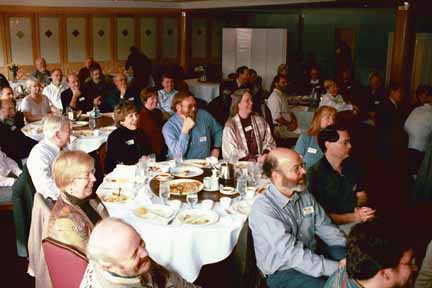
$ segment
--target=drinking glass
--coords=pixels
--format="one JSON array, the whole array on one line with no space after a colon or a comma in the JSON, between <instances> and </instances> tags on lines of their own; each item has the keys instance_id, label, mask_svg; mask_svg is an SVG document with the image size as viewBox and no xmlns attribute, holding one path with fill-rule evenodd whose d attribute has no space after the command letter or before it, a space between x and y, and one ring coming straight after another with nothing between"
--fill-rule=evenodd
<instances>
[{"instance_id":1,"label":"drinking glass","mask_svg":"<svg viewBox=\"0 0 432 288\"><path fill-rule=\"evenodd\" d=\"M164 205L167 205L167 202L170 196L170 189L169 182L167 181L163 181L165 182L160 182L159 191L159 196L163 201Z\"/></svg>"},{"instance_id":2,"label":"drinking glass","mask_svg":"<svg viewBox=\"0 0 432 288\"><path fill-rule=\"evenodd\" d=\"M156 156L153 152L152 154L149 154L148 157L148 164L151 164L156 163Z\"/></svg>"},{"instance_id":3,"label":"drinking glass","mask_svg":"<svg viewBox=\"0 0 432 288\"><path fill-rule=\"evenodd\" d=\"M197 204L198 200L198 194L195 192L191 193L188 193L186 196L186 200L187 202L191 207L193 209L195 208L195 204Z\"/></svg>"},{"instance_id":4,"label":"drinking glass","mask_svg":"<svg viewBox=\"0 0 432 288\"><path fill-rule=\"evenodd\" d=\"M176 151L174 156L176 168L178 166L181 166L183 163L183 155L182 151Z\"/></svg>"}]
</instances>

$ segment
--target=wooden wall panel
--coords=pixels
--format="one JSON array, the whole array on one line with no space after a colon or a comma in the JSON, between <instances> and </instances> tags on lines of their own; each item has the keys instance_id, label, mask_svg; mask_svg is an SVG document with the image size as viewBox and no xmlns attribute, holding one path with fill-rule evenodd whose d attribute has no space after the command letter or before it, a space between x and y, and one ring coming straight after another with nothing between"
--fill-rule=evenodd
<instances>
[{"instance_id":1,"label":"wooden wall panel","mask_svg":"<svg viewBox=\"0 0 432 288\"><path fill-rule=\"evenodd\" d=\"M110 17L106 16L100 17L92 17L92 30L93 56L95 60L99 62L110 61L112 56L111 49L112 49L111 40L111 21Z\"/></svg>"},{"instance_id":2,"label":"wooden wall panel","mask_svg":"<svg viewBox=\"0 0 432 288\"><path fill-rule=\"evenodd\" d=\"M121 61L126 60L129 54L129 50L131 46L135 45L135 26L133 17L119 17L116 19L117 25L116 29L117 49L117 59Z\"/></svg>"},{"instance_id":3,"label":"wooden wall panel","mask_svg":"<svg viewBox=\"0 0 432 288\"><path fill-rule=\"evenodd\" d=\"M140 17L140 42L141 51L145 54L151 59L157 59L157 33L158 35L157 26L157 17Z\"/></svg>"},{"instance_id":4,"label":"wooden wall panel","mask_svg":"<svg viewBox=\"0 0 432 288\"><path fill-rule=\"evenodd\" d=\"M39 17L39 33L40 55L42 57L44 57L47 63L61 63L60 50L60 35L59 31L60 27L60 17Z\"/></svg>"},{"instance_id":5,"label":"wooden wall panel","mask_svg":"<svg viewBox=\"0 0 432 288\"><path fill-rule=\"evenodd\" d=\"M67 45L67 63L81 63L85 61L87 57L87 36L86 17L82 16L81 17L67 17L66 21Z\"/></svg>"},{"instance_id":6,"label":"wooden wall panel","mask_svg":"<svg viewBox=\"0 0 432 288\"><path fill-rule=\"evenodd\" d=\"M33 45L32 24L32 17L10 17L8 22L9 24L10 49L11 53L11 62L15 64L22 65L33 65L33 54L32 49Z\"/></svg>"}]
</instances>

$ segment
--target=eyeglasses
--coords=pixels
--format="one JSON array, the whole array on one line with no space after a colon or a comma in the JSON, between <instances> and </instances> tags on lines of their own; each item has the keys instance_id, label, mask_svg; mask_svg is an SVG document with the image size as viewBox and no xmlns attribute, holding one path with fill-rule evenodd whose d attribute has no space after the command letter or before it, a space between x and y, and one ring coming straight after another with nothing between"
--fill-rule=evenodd
<instances>
[{"instance_id":1,"label":"eyeglasses","mask_svg":"<svg viewBox=\"0 0 432 288\"><path fill-rule=\"evenodd\" d=\"M289 171L294 173L297 174L302 170L300 169L305 169L306 165L305 167L306 164L303 162L299 164L293 166Z\"/></svg>"},{"instance_id":2,"label":"eyeglasses","mask_svg":"<svg viewBox=\"0 0 432 288\"><path fill-rule=\"evenodd\" d=\"M81 176L73 178L75 179L88 180L91 176L92 174L94 177L95 173L95 169L93 169L89 171L86 176Z\"/></svg>"}]
</instances>

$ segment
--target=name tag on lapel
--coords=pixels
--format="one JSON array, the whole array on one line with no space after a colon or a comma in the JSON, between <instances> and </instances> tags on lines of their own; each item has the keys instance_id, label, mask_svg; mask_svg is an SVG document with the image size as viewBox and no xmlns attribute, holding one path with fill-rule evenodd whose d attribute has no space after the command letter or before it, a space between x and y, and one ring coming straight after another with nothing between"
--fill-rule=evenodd
<instances>
[{"instance_id":1,"label":"name tag on lapel","mask_svg":"<svg viewBox=\"0 0 432 288\"><path fill-rule=\"evenodd\" d=\"M312 215L314 213L314 209L313 206L307 206L309 207L304 207L303 210L303 215L305 216Z\"/></svg>"},{"instance_id":2,"label":"name tag on lapel","mask_svg":"<svg viewBox=\"0 0 432 288\"><path fill-rule=\"evenodd\" d=\"M375 106L376 105L380 104L380 101L374 101Z\"/></svg>"},{"instance_id":3,"label":"name tag on lapel","mask_svg":"<svg viewBox=\"0 0 432 288\"><path fill-rule=\"evenodd\" d=\"M128 101L134 101L134 99L135 98L132 97L128 98Z\"/></svg>"},{"instance_id":4,"label":"name tag on lapel","mask_svg":"<svg viewBox=\"0 0 432 288\"><path fill-rule=\"evenodd\" d=\"M307 152L307 153L316 154L317 153L317 149L310 147L308 147Z\"/></svg>"},{"instance_id":5,"label":"name tag on lapel","mask_svg":"<svg viewBox=\"0 0 432 288\"><path fill-rule=\"evenodd\" d=\"M85 99L85 97L81 97L77 100L80 102L84 101Z\"/></svg>"},{"instance_id":6,"label":"name tag on lapel","mask_svg":"<svg viewBox=\"0 0 432 288\"><path fill-rule=\"evenodd\" d=\"M133 139L131 139L125 142L127 143L125 144L130 145L134 145L135 143Z\"/></svg>"},{"instance_id":7,"label":"name tag on lapel","mask_svg":"<svg viewBox=\"0 0 432 288\"><path fill-rule=\"evenodd\" d=\"M248 132L252 130L253 129L252 126L248 126L246 127L245 128L245 132Z\"/></svg>"},{"instance_id":8,"label":"name tag on lapel","mask_svg":"<svg viewBox=\"0 0 432 288\"><path fill-rule=\"evenodd\" d=\"M206 136L202 136L199 138L199 142L206 142L207 141L207 137Z\"/></svg>"}]
</instances>

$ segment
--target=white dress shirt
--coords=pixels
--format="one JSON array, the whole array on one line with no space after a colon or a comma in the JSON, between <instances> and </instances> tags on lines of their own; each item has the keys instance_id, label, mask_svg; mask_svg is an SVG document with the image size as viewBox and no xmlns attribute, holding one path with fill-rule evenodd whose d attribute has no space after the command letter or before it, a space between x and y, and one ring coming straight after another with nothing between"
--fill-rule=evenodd
<instances>
[{"instance_id":1,"label":"white dress shirt","mask_svg":"<svg viewBox=\"0 0 432 288\"><path fill-rule=\"evenodd\" d=\"M46 96L49 100L52 105L57 109L61 110L63 109L61 99L61 93L67 89L67 87L65 83L61 82L59 86L54 85L52 81L51 83L44 88L42 94Z\"/></svg>"},{"instance_id":2,"label":"white dress shirt","mask_svg":"<svg viewBox=\"0 0 432 288\"><path fill-rule=\"evenodd\" d=\"M350 104L345 103L343 97L339 94L335 96L334 96L329 93L325 93L327 94L323 95L321 100L319 104L319 107L324 106L329 106L335 108L338 112L343 111L349 110L353 110L353 106Z\"/></svg>"},{"instance_id":3,"label":"white dress shirt","mask_svg":"<svg viewBox=\"0 0 432 288\"><path fill-rule=\"evenodd\" d=\"M3 152L0 149L0 187L8 187L13 185L16 179L17 178L9 177L10 173L11 174L18 176L22 173L22 171L18 166L16 162L10 158Z\"/></svg>"},{"instance_id":4,"label":"white dress shirt","mask_svg":"<svg viewBox=\"0 0 432 288\"><path fill-rule=\"evenodd\" d=\"M36 191L42 194L46 198L50 197L54 200L58 199L59 191L52 177L51 172L51 167L53 162L60 152L60 148L49 140L45 138L36 145L32 149L27 160L27 167Z\"/></svg>"},{"instance_id":5,"label":"white dress shirt","mask_svg":"<svg viewBox=\"0 0 432 288\"><path fill-rule=\"evenodd\" d=\"M272 119L274 124L279 125L279 123L275 120L281 117L283 117L286 121L290 122L291 120L290 112L287 97L279 90L275 88L267 100L267 105L271 113Z\"/></svg>"},{"instance_id":6,"label":"white dress shirt","mask_svg":"<svg viewBox=\"0 0 432 288\"><path fill-rule=\"evenodd\" d=\"M427 103L422 106L415 108L410 114L405 123L404 127L406 132L408 133L409 139L408 147L423 152L427 149L428 145L432 144L432 108L431 104Z\"/></svg>"}]
</instances>

